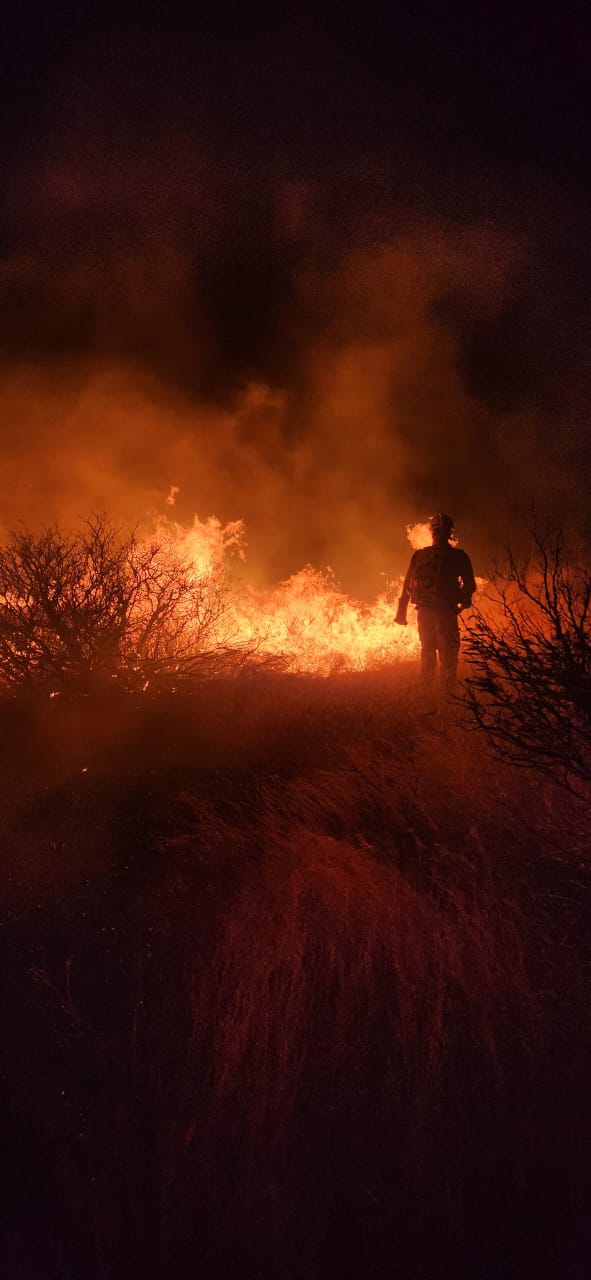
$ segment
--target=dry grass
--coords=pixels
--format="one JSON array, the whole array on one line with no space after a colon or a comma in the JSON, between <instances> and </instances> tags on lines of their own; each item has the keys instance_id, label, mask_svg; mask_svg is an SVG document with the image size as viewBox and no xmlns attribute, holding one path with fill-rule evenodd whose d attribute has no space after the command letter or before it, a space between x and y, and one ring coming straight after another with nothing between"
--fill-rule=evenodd
<instances>
[{"instance_id":1,"label":"dry grass","mask_svg":"<svg viewBox=\"0 0 591 1280\"><path fill-rule=\"evenodd\" d=\"M449 718L423 718L413 706L408 672L322 681L270 678L205 686L192 697L167 703L114 702L112 708L46 707L11 713L24 729L4 807L11 866L27 864L7 897L6 950L11 1007L4 1073L13 1114L6 1149L20 1171L4 1250L16 1277L236 1276L303 1278L585 1275L589 1260L584 1191L591 1131L586 1082L591 1059L588 1017L590 835L585 810L545 784L491 762L478 738L464 735ZM49 847L58 830L60 849L51 879ZM35 1152L26 1174L21 1152Z\"/></svg>"}]
</instances>

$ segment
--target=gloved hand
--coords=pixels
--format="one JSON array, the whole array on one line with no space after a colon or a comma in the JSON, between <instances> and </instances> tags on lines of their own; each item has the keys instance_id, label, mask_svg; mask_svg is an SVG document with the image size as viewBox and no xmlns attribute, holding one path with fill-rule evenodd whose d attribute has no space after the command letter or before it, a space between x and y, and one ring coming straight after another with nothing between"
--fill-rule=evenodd
<instances>
[{"instance_id":1,"label":"gloved hand","mask_svg":"<svg viewBox=\"0 0 591 1280\"><path fill-rule=\"evenodd\" d=\"M399 605L397 611L395 615L394 621L399 625L407 625L407 621L406 610L403 606Z\"/></svg>"}]
</instances>

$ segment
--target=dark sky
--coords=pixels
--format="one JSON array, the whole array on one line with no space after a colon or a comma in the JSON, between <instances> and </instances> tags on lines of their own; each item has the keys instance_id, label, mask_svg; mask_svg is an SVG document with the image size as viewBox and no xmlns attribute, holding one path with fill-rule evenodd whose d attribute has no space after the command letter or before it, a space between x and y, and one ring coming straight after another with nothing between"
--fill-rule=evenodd
<instances>
[{"instance_id":1,"label":"dark sky","mask_svg":"<svg viewBox=\"0 0 591 1280\"><path fill-rule=\"evenodd\" d=\"M510 510L531 500L572 516L587 535L591 449L587 427L590 395L589 72L591 17L587 4L394 6L265 6L31 4L26 1L10 11L1 41L4 197L0 227L0 389L4 507L0 522L78 514L97 504L141 520L159 507L171 483L180 486L177 516L246 517L253 567L260 576L281 577L307 561L331 563L349 588L371 594L380 573L402 565L405 522L443 506L455 513L463 541L483 556L506 532Z\"/></svg>"}]
</instances>

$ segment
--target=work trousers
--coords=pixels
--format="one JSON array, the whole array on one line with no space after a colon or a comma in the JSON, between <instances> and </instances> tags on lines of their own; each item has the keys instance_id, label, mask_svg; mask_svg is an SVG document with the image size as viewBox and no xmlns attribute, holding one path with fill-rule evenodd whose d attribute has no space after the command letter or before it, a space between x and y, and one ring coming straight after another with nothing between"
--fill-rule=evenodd
<instances>
[{"instance_id":1,"label":"work trousers","mask_svg":"<svg viewBox=\"0 0 591 1280\"><path fill-rule=\"evenodd\" d=\"M426 685L432 685L439 653L441 683L444 692L452 692L455 683L460 643L457 613L450 607L439 609L420 605L417 609L418 628L421 647L421 672Z\"/></svg>"}]
</instances>

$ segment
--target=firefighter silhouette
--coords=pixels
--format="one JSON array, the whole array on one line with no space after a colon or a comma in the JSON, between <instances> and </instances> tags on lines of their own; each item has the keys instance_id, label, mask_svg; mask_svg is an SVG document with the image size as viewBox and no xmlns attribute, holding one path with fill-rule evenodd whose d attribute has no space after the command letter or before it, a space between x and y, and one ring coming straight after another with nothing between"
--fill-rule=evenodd
<instances>
[{"instance_id":1,"label":"firefighter silhouette","mask_svg":"<svg viewBox=\"0 0 591 1280\"><path fill-rule=\"evenodd\" d=\"M458 621L458 614L470 605L476 586L470 558L463 550L450 544L449 540L454 527L452 517L439 511L428 520L433 545L414 552L404 581L395 619L399 625L406 625L409 600L416 607L421 651L422 676L427 687L432 687L439 654L442 687L448 694L455 684L460 643Z\"/></svg>"}]
</instances>

